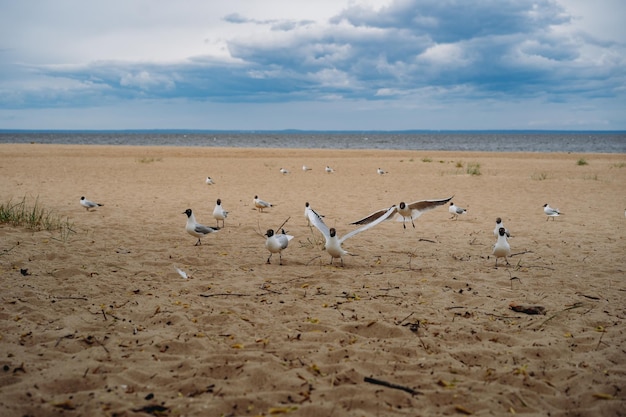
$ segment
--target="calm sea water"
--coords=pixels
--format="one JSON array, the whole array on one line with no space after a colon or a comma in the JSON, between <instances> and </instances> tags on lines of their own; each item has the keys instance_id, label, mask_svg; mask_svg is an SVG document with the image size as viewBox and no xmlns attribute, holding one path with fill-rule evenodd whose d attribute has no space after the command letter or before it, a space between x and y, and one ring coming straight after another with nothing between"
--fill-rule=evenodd
<instances>
[{"instance_id":1,"label":"calm sea water","mask_svg":"<svg viewBox=\"0 0 626 417\"><path fill-rule=\"evenodd\" d=\"M225 147L334 149L381 149L404 150L484 151L489 152L529 152L626 153L626 132L570 131L562 132L528 131L453 131L435 132L431 131L401 132L334 132L312 131L155 131L140 130L142 131L0 131L0 143L88 144L102 145L170 146Z\"/></svg>"}]
</instances>

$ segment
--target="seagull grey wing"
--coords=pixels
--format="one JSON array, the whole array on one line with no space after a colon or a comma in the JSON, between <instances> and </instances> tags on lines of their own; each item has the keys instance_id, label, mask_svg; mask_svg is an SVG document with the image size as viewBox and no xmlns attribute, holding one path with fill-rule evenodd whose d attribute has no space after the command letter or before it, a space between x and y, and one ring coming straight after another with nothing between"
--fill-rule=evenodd
<instances>
[{"instance_id":1,"label":"seagull grey wing","mask_svg":"<svg viewBox=\"0 0 626 417\"><path fill-rule=\"evenodd\" d=\"M359 233L369 229L377 225L391 217L396 211L396 206L394 205L389 208L380 216L372 222L364 225L357 229L353 230L345 235L339 239L339 243L343 242L349 238Z\"/></svg>"},{"instance_id":2,"label":"seagull grey wing","mask_svg":"<svg viewBox=\"0 0 626 417\"><path fill-rule=\"evenodd\" d=\"M451 200L453 197L452 195L450 198L437 200L426 200L416 201L408 205L408 207L411 211L413 220L417 218L422 214L427 211L431 210L437 207L445 204Z\"/></svg>"},{"instance_id":3,"label":"seagull grey wing","mask_svg":"<svg viewBox=\"0 0 626 417\"><path fill-rule=\"evenodd\" d=\"M383 209L376 211L361 219L351 223L349 224L356 225L364 225L369 224L378 220L381 216L385 216L386 214L385 220L391 218L391 215L387 215L389 210L390 209ZM396 207L395 205L391 207L394 208L394 212Z\"/></svg>"},{"instance_id":4,"label":"seagull grey wing","mask_svg":"<svg viewBox=\"0 0 626 417\"><path fill-rule=\"evenodd\" d=\"M317 228L324 236L327 241L330 237L330 232L327 226L323 221L321 216L313 210L309 209L307 212L307 214L310 224Z\"/></svg>"},{"instance_id":5,"label":"seagull grey wing","mask_svg":"<svg viewBox=\"0 0 626 417\"><path fill-rule=\"evenodd\" d=\"M206 226L200 224L196 224L194 230L197 234L198 233L206 234L211 233L216 231L220 229L218 229Z\"/></svg>"}]
</instances>

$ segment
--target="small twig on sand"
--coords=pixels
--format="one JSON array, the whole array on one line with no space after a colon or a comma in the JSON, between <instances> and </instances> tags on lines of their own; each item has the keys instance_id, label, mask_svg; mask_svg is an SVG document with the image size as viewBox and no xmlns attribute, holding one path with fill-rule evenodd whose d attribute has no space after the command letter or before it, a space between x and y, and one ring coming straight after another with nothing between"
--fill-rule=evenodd
<instances>
[{"instance_id":1,"label":"small twig on sand","mask_svg":"<svg viewBox=\"0 0 626 417\"><path fill-rule=\"evenodd\" d=\"M554 314L541 323L538 327L539 328L543 327L546 323L559 315L564 312L570 310L577 308L583 307L583 303L579 302L578 302L569 307L562 310Z\"/></svg>"},{"instance_id":2,"label":"small twig on sand","mask_svg":"<svg viewBox=\"0 0 626 417\"><path fill-rule=\"evenodd\" d=\"M249 294L231 293L216 293L212 294L199 294L199 296L207 298L211 297L220 296L239 296L241 297L246 296L250 296Z\"/></svg>"},{"instance_id":3,"label":"small twig on sand","mask_svg":"<svg viewBox=\"0 0 626 417\"><path fill-rule=\"evenodd\" d=\"M384 386L389 388L401 390L409 393L412 395L419 395L422 393L409 387L404 386L377 379L369 377L364 377L364 381L368 383Z\"/></svg>"}]
</instances>

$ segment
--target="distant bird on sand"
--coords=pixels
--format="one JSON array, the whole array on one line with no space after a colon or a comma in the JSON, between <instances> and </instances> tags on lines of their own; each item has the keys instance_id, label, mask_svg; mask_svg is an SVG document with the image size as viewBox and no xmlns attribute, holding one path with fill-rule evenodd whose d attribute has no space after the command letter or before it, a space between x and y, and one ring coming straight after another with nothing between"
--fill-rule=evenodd
<instances>
[{"instance_id":1,"label":"distant bird on sand","mask_svg":"<svg viewBox=\"0 0 626 417\"><path fill-rule=\"evenodd\" d=\"M225 223L224 225L225 218L227 218L228 213L229 212L224 210L221 204L221 199L217 198L216 205L213 212L213 216L216 220L217 222L217 226L219 226L219 222L221 219L222 223L222 227L224 227Z\"/></svg>"},{"instance_id":2,"label":"distant bird on sand","mask_svg":"<svg viewBox=\"0 0 626 417\"><path fill-rule=\"evenodd\" d=\"M257 208L262 213L265 208L269 208L273 206L274 205L270 203L263 200L259 199L257 195L255 195L253 201L255 208Z\"/></svg>"},{"instance_id":3,"label":"distant bird on sand","mask_svg":"<svg viewBox=\"0 0 626 417\"><path fill-rule=\"evenodd\" d=\"M182 213L187 215L186 231L191 235L198 238L198 240L195 245L196 246L201 245L201 238L209 234L219 231L221 229L207 226L197 223L194 215L191 209L187 209Z\"/></svg>"},{"instance_id":4,"label":"distant bird on sand","mask_svg":"<svg viewBox=\"0 0 626 417\"><path fill-rule=\"evenodd\" d=\"M467 210L463 208L457 206L452 202L450 202L449 211L452 215L451 219L458 219L458 216L464 214Z\"/></svg>"},{"instance_id":5,"label":"distant bird on sand","mask_svg":"<svg viewBox=\"0 0 626 417\"><path fill-rule=\"evenodd\" d=\"M329 166L326 166L325 171L328 173L333 173L334 171L334 169Z\"/></svg>"},{"instance_id":6,"label":"distant bird on sand","mask_svg":"<svg viewBox=\"0 0 626 417\"><path fill-rule=\"evenodd\" d=\"M379 175L383 175L387 173L389 172L382 170L384 169L378 168L377 167L377 172Z\"/></svg>"},{"instance_id":7,"label":"distant bird on sand","mask_svg":"<svg viewBox=\"0 0 626 417\"><path fill-rule=\"evenodd\" d=\"M280 171L283 174L289 174L289 170L288 170L284 168L280 168L279 172Z\"/></svg>"},{"instance_id":8,"label":"distant bird on sand","mask_svg":"<svg viewBox=\"0 0 626 417\"><path fill-rule=\"evenodd\" d=\"M270 259L274 253L279 253L279 264L282 265L282 250L286 249L290 240L293 239L293 236L286 234L283 229L281 234L275 234L273 229L268 229L265 235L267 238L265 243L265 247L269 250L270 254L267 260L267 264L271 264Z\"/></svg>"},{"instance_id":9,"label":"distant bird on sand","mask_svg":"<svg viewBox=\"0 0 626 417\"><path fill-rule=\"evenodd\" d=\"M303 164L302 169L304 172L312 170L311 169L311 168L305 165L304 166Z\"/></svg>"},{"instance_id":10,"label":"distant bird on sand","mask_svg":"<svg viewBox=\"0 0 626 417\"><path fill-rule=\"evenodd\" d=\"M213 180L212 181L211 177L207 177L205 181L205 182L207 185L211 185L215 184Z\"/></svg>"},{"instance_id":11,"label":"distant bird on sand","mask_svg":"<svg viewBox=\"0 0 626 417\"><path fill-rule=\"evenodd\" d=\"M401 202L397 205L392 206L394 210L387 220L391 220L394 216L396 220L403 222L403 228L406 228L405 220L410 219L414 229L415 227L414 220L426 212L446 203L451 200L452 196L450 198L438 200L422 200L413 202L407 205L405 202ZM388 208L379 210L361 219L351 223L359 225L363 224L367 224L374 221L380 217L386 214L389 209Z\"/></svg>"},{"instance_id":12,"label":"distant bird on sand","mask_svg":"<svg viewBox=\"0 0 626 417\"><path fill-rule=\"evenodd\" d=\"M495 265L496 269L497 267L498 258L504 257L507 265L509 265L507 258L511 252L510 246L507 238L505 229L503 227L499 227L498 236L496 243L494 244L492 254L496 257L496 261Z\"/></svg>"},{"instance_id":13,"label":"distant bird on sand","mask_svg":"<svg viewBox=\"0 0 626 417\"><path fill-rule=\"evenodd\" d=\"M91 209L94 209L100 206L103 206L103 204L101 204L87 200L83 195L80 199L80 204L84 207L85 207L87 211L91 211Z\"/></svg>"},{"instance_id":14,"label":"distant bird on sand","mask_svg":"<svg viewBox=\"0 0 626 417\"><path fill-rule=\"evenodd\" d=\"M558 208L553 208L549 206L550 205L546 203L543 207L544 207L544 213L548 216L546 219L547 221L551 217L553 218L559 216L564 213L560 212Z\"/></svg>"}]
</instances>

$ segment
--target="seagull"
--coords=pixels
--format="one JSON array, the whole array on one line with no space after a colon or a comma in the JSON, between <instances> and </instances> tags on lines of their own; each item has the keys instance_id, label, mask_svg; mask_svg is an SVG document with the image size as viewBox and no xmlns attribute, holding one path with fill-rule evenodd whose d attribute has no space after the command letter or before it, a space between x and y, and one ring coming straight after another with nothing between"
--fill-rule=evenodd
<instances>
[{"instance_id":1,"label":"seagull","mask_svg":"<svg viewBox=\"0 0 626 417\"><path fill-rule=\"evenodd\" d=\"M274 253L279 253L279 264L282 265L282 250L286 249L290 240L294 237L285 233L283 229L281 234L275 234L273 229L268 229L265 235L267 238L265 243L265 247L269 250L270 254L267 260L267 264L271 264L270 259Z\"/></svg>"},{"instance_id":2,"label":"seagull","mask_svg":"<svg viewBox=\"0 0 626 417\"><path fill-rule=\"evenodd\" d=\"M213 216L216 220L217 222L217 226L219 226L219 222L221 219L222 223L222 227L224 227L225 226L224 221L228 214L228 211L225 211L221 205L221 199L217 198L216 205L213 212Z\"/></svg>"},{"instance_id":3,"label":"seagull","mask_svg":"<svg viewBox=\"0 0 626 417\"><path fill-rule=\"evenodd\" d=\"M302 169L304 172L312 170L311 169L311 168L305 165L304 166L303 164Z\"/></svg>"},{"instance_id":4,"label":"seagull","mask_svg":"<svg viewBox=\"0 0 626 417\"><path fill-rule=\"evenodd\" d=\"M328 173L333 173L334 171L334 169L329 166L326 166L325 171Z\"/></svg>"},{"instance_id":5,"label":"seagull","mask_svg":"<svg viewBox=\"0 0 626 417\"><path fill-rule=\"evenodd\" d=\"M466 213L467 210L463 208L461 208L457 206L452 202L450 202L449 211L452 215L451 219L454 218L454 219L458 219L458 216L462 214Z\"/></svg>"},{"instance_id":6,"label":"seagull","mask_svg":"<svg viewBox=\"0 0 626 417\"><path fill-rule=\"evenodd\" d=\"M205 182L207 185L211 185L215 184L213 180L208 176L205 181Z\"/></svg>"},{"instance_id":7,"label":"seagull","mask_svg":"<svg viewBox=\"0 0 626 417\"><path fill-rule=\"evenodd\" d=\"M452 197L439 200L426 200L416 201L407 205L405 202L401 202L397 205L392 206L394 210L387 220L391 219L395 215L396 221L403 221L403 228L406 228L405 220L410 219L414 229L415 226L413 221L425 212L433 209L450 201ZM363 224L367 224L386 214L389 209L381 209L365 217L350 224L355 224L359 225Z\"/></svg>"},{"instance_id":8,"label":"seagull","mask_svg":"<svg viewBox=\"0 0 626 417\"><path fill-rule=\"evenodd\" d=\"M378 167L377 172L379 175L383 175L387 173L389 173L380 168L379 169Z\"/></svg>"},{"instance_id":9,"label":"seagull","mask_svg":"<svg viewBox=\"0 0 626 417\"><path fill-rule=\"evenodd\" d=\"M543 206L544 208L544 213L548 216L546 219L547 221L551 217L552 217L554 221L554 217L556 217L562 214L559 210L558 208L551 208L547 203Z\"/></svg>"},{"instance_id":10,"label":"seagull","mask_svg":"<svg viewBox=\"0 0 626 417\"><path fill-rule=\"evenodd\" d=\"M259 199L257 195L256 194L253 200L255 208L256 208L260 211L258 212L263 212L264 207L265 208L268 208L274 206L270 203Z\"/></svg>"},{"instance_id":11,"label":"seagull","mask_svg":"<svg viewBox=\"0 0 626 417\"><path fill-rule=\"evenodd\" d=\"M283 174L288 174L289 172L288 170L284 168L280 168L279 172L280 171Z\"/></svg>"},{"instance_id":12,"label":"seagull","mask_svg":"<svg viewBox=\"0 0 626 417\"><path fill-rule=\"evenodd\" d=\"M217 227L214 228L197 223L194 215L191 209L187 209L182 213L187 215L186 231L191 235L198 238L198 240L195 245L196 246L201 245L201 238L211 233L221 230Z\"/></svg>"},{"instance_id":13,"label":"seagull","mask_svg":"<svg viewBox=\"0 0 626 417\"><path fill-rule=\"evenodd\" d=\"M320 217L324 217L325 216L321 215L313 210L310 206L309 202L306 202L305 205L304 215L307 221L307 223L310 227L311 225L311 223L309 217L309 211L313 211L314 214Z\"/></svg>"},{"instance_id":14,"label":"seagull","mask_svg":"<svg viewBox=\"0 0 626 417\"><path fill-rule=\"evenodd\" d=\"M499 216L496 220L496 225L493 231L495 237L496 235L496 238L499 234L499 230L500 228L504 228L504 226L500 217ZM510 237L510 233L508 229L505 228L505 233L507 238Z\"/></svg>"},{"instance_id":15,"label":"seagull","mask_svg":"<svg viewBox=\"0 0 626 417\"><path fill-rule=\"evenodd\" d=\"M331 254L331 265L333 262L334 258L341 258L341 266L343 266L343 255L354 255L342 248L342 243L349 238L357 234L373 227L385 220L395 212L395 206L391 206L387 211L376 220L348 233L341 238L337 237L335 228L328 228L326 224L322 220L321 216L312 209L308 211L309 222L318 229L325 236L325 249L330 256Z\"/></svg>"},{"instance_id":16,"label":"seagull","mask_svg":"<svg viewBox=\"0 0 626 417\"><path fill-rule=\"evenodd\" d=\"M89 209L95 208L101 206L103 206L103 204L96 203L86 199L83 195L80 199L80 204L84 207L85 207L87 211L92 211Z\"/></svg>"},{"instance_id":17,"label":"seagull","mask_svg":"<svg viewBox=\"0 0 626 417\"><path fill-rule=\"evenodd\" d=\"M507 258L507 256L510 256L511 250L508 241L505 228L501 226L498 231L498 238L495 244L494 244L492 253L496 258L496 262L495 266L497 269L497 264L498 258L504 257L507 265L509 265Z\"/></svg>"}]
</instances>

